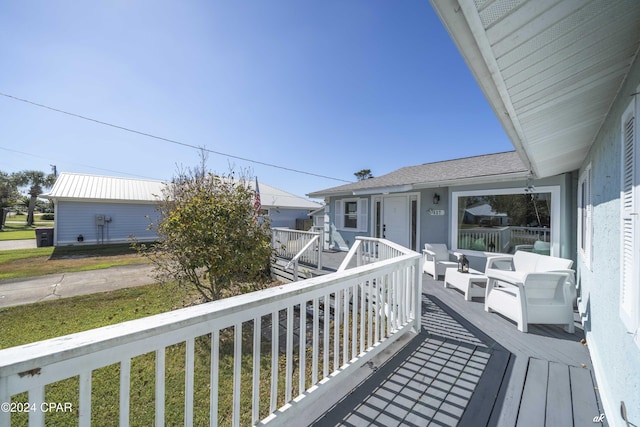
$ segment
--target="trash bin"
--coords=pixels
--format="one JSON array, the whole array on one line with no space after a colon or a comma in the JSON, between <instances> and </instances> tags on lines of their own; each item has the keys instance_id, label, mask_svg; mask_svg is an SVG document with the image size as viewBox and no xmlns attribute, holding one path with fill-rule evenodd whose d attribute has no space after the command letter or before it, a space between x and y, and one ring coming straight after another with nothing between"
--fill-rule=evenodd
<instances>
[{"instance_id":1,"label":"trash bin","mask_svg":"<svg viewBox=\"0 0 640 427\"><path fill-rule=\"evenodd\" d=\"M37 247L48 247L53 246L54 241L53 237L54 237L54 227L43 227L35 229L36 237L36 241Z\"/></svg>"}]
</instances>

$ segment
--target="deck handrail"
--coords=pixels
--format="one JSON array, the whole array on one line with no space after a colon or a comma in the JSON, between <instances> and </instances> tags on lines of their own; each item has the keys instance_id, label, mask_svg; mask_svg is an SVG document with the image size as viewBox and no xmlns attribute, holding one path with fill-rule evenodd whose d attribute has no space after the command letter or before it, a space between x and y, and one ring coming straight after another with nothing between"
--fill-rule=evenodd
<instances>
[{"instance_id":1,"label":"deck handrail","mask_svg":"<svg viewBox=\"0 0 640 427\"><path fill-rule=\"evenodd\" d=\"M289 268L290 266L293 262L297 262L304 252L305 252L319 239L319 235L317 235L312 238L288 263L285 268Z\"/></svg>"},{"instance_id":2,"label":"deck handrail","mask_svg":"<svg viewBox=\"0 0 640 427\"><path fill-rule=\"evenodd\" d=\"M78 410L74 413L80 426L91 425L92 372L108 365L119 364L119 425L127 426L132 408L130 402L133 357L155 352L155 381L150 381L156 396L166 396L165 361L166 347L185 343L184 389L170 392L184 392L184 425L193 425L194 418L194 374L196 338L210 337L210 425L217 425L220 390L218 382L219 361L223 356L233 360L232 425L240 425L240 382L243 345L243 329L253 336L252 402L251 423L285 425L304 415L304 409L326 395L335 394L341 381L405 333L419 331L420 319L421 270L419 253L407 253L394 258L281 286L127 322L12 348L0 350L0 402L11 402L12 397L27 391L29 402L45 402L45 386L69 378L78 377ZM271 355L271 388L266 392L259 387L262 339ZM221 355L220 335L224 329L233 340L233 352ZM48 413L36 410L29 413L29 426L43 426ZM165 412L164 398L155 398L156 425L162 425ZM10 425L11 413L0 411L0 425ZM264 323L270 322L270 341L264 338ZM261 420L260 409L267 407L269 415ZM294 339L295 327L300 331L310 331ZM301 360L293 376L294 359ZM277 407L282 394L286 405ZM281 339L285 349L281 356Z\"/></svg>"},{"instance_id":3,"label":"deck handrail","mask_svg":"<svg viewBox=\"0 0 640 427\"><path fill-rule=\"evenodd\" d=\"M297 257L298 260L314 266L319 269L322 269L322 249L320 239L321 233L317 232L288 229L289 228L272 228L272 245L277 256L281 258L290 259ZM309 242L317 242L317 246L314 250L310 250L313 244L310 247Z\"/></svg>"},{"instance_id":4,"label":"deck handrail","mask_svg":"<svg viewBox=\"0 0 640 427\"><path fill-rule=\"evenodd\" d=\"M362 236L357 236L356 240L348 252L340 266L338 267L337 271L344 271L355 257L356 265L359 266L382 260L391 259L397 256L415 253L409 249L388 240Z\"/></svg>"}]
</instances>

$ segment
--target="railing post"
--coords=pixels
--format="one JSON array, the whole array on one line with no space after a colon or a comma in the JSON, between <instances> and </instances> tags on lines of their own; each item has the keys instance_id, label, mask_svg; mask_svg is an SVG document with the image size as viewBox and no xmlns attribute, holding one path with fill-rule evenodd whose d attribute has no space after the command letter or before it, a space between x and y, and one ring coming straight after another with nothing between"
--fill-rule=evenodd
<instances>
[{"instance_id":1,"label":"railing post","mask_svg":"<svg viewBox=\"0 0 640 427\"><path fill-rule=\"evenodd\" d=\"M323 266L322 262L323 244L321 240L321 238L322 234L319 234L317 238L318 261L318 265L317 266L318 270L322 270Z\"/></svg>"},{"instance_id":2,"label":"railing post","mask_svg":"<svg viewBox=\"0 0 640 427\"><path fill-rule=\"evenodd\" d=\"M412 285L413 289L414 299L414 318L413 320L414 324L413 328L416 333L420 333L421 329L422 303L422 291L423 265L424 261L421 256L414 264L413 281Z\"/></svg>"}]
</instances>

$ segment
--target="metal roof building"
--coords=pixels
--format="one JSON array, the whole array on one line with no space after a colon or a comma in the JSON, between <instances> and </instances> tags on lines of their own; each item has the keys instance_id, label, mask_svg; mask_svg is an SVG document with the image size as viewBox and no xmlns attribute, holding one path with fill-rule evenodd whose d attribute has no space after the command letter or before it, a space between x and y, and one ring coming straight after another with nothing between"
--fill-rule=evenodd
<instances>
[{"instance_id":1,"label":"metal roof building","mask_svg":"<svg viewBox=\"0 0 640 427\"><path fill-rule=\"evenodd\" d=\"M161 181L104 176L64 172L60 174L50 192L41 196L54 201L56 212L54 236L54 246L87 243L116 243L129 242L132 236L141 241L152 241L158 237L148 228L151 220L157 216L156 207L166 183ZM274 227L294 227L296 219L308 219L308 212L320 208L320 204L273 187L263 183L259 183L262 206Z\"/></svg>"}]
</instances>

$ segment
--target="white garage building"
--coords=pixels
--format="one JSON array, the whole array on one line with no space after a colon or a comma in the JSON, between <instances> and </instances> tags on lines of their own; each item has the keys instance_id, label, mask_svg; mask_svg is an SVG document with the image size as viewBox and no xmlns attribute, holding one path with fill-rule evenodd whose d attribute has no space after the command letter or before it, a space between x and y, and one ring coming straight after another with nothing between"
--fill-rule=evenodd
<instances>
[{"instance_id":1,"label":"white garage building","mask_svg":"<svg viewBox=\"0 0 640 427\"><path fill-rule=\"evenodd\" d=\"M165 183L160 181L102 176L73 173L61 173L49 193L41 196L53 201L55 208L54 246L85 244L120 243L130 242L130 236L134 236L140 241L153 241L157 236L153 232L147 229L151 220L157 216L156 207ZM309 219L308 213L319 208L320 204L275 188L261 182L259 183L263 211L269 216L273 227L282 227L295 228L296 219Z\"/></svg>"}]
</instances>

